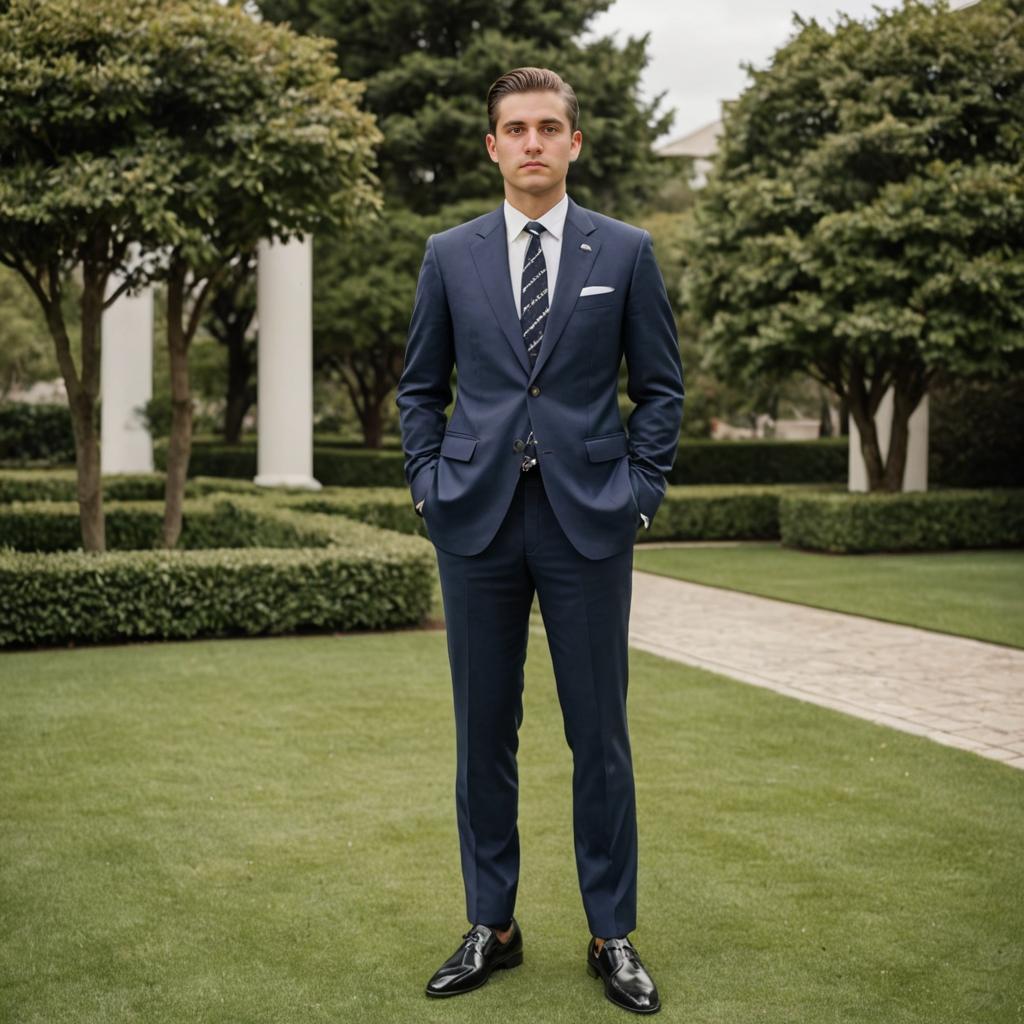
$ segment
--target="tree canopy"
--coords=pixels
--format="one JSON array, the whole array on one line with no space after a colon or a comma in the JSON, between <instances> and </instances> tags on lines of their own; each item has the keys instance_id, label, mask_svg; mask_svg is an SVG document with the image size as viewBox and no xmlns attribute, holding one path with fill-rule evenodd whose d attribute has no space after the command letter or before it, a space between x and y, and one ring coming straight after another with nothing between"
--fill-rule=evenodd
<instances>
[{"instance_id":1,"label":"tree canopy","mask_svg":"<svg viewBox=\"0 0 1024 1024\"><path fill-rule=\"evenodd\" d=\"M209 0L89 0L12 0L0 7L0 261L18 272L43 307L67 387L74 425L85 548L102 549L104 541L95 416L99 384L101 313L116 296L106 286L117 279L122 290L148 280L167 279L169 332L177 404L187 403L187 380L181 361L196 323L202 295L187 309L190 290L208 281L261 238L286 237L350 219L377 206L372 149L379 138L371 117L359 108L360 87L340 77L327 44ZM77 365L61 301L72 268L82 275ZM130 259L130 246L143 258Z\"/></svg>"},{"instance_id":2,"label":"tree canopy","mask_svg":"<svg viewBox=\"0 0 1024 1024\"><path fill-rule=\"evenodd\" d=\"M763 71L748 67L750 86L727 110L715 171L699 199L688 245L686 286L709 356L724 370L750 379L805 369L847 400L861 433L872 488L899 489L904 462L907 419L940 368L963 374L998 374L1021 364L1024 351L1024 31L1020 0L989 0L964 10L906 0L902 7L861 22L842 16L832 31L817 22L796 19L797 32ZM894 387L896 409L888 465L879 456L872 418L888 387Z\"/></svg>"},{"instance_id":3,"label":"tree canopy","mask_svg":"<svg viewBox=\"0 0 1024 1024\"><path fill-rule=\"evenodd\" d=\"M570 172L569 190L584 205L595 204L604 212L628 211L655 193L667 170L650 149L654 140L670 128L672 114L660 111L661 96L645 102L640 96L640 76L647 62L647 35L619 43L609 38L582 41L591 20L610 5L611 0L514 0L504 3L452 0L257 0L260 10L270 19L289 22L296 29L329 37L335 42L339 64L347 75L366 81L365 107L376 115L385 137L378 157L385 198L421 214L434 214L447 204L473 199L495 200L501 196L501 180L484 150L483 138L488 130L485 97L492 82L508 69L525 65L550 66L572 84L580 101L584 151Z\"/></svg>"}]
</instances>

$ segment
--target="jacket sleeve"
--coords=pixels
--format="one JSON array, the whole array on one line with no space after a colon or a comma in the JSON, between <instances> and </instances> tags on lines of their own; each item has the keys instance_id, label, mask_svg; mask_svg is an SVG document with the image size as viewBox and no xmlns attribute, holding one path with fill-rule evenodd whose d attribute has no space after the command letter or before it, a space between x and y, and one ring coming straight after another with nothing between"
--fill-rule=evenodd
<instances>
[{"instance_id":1,"label":"jacket sleeve","mask_svg":"<svg viewBox=\"0 0 1024 1024\"><path fill-rule=\"evenodd\" d=\"M628 373L627 392L635 407L628 419L630 469L640 511L648 526L663 497L666 489L666 477L675 462L681 426L685 393L678 339L674 317L661 274L655 259L650 234L644 230L632 275L624 324L624 351Z\"/></svg>"},{"instance_id":2,"label":"jacket sleeve","mask_svg":"<svg viewBox=\"0 0 1024 1024\"><path fill-rule=\"evenodd\" d=\"M418 505L429 489L431 474L435 472L446 423L445 411L452 399L451 378L454 362L454 348L451 317L434 247L434 236L429 236L421 268L407 340L404 369L399 381L396 402L399 408L405 475L411 490L414 506Z\"/></svg>"}]
</instances>

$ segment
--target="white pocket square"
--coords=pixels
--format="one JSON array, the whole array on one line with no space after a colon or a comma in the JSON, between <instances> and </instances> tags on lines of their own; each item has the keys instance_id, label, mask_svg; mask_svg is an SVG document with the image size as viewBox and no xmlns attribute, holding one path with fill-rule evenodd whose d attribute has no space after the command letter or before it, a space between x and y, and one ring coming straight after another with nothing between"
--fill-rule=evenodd
<instances>
[{"instance_id":1,"label":"white pocket square","mask_svg":"<svg viewBox=\"0 0 1024 1024\"><path fill-rule=\"evenodd\" d=\"M579 296L582 297L613 292L614 288L610 286L587 286L582 289Z\"/></svg>"}]
</instances>

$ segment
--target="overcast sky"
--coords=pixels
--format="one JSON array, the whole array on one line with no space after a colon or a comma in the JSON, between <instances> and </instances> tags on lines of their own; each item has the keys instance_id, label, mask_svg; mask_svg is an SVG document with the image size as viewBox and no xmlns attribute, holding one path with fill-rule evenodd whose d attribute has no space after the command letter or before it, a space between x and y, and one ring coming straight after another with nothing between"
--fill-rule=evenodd
<instances>
[{"instance_id":1,"label":"overcast sky","mask_svg":"<svg viewBox=\"0 0 1024 1024\"><path fill-rule=\"evenodd\" d=\"M773 52L793 33L792 12L832 27L839 11L861 20L871 15L875 6L888 10L900 5L894 0L716 0L709 3L692 0L618 0L592 23L595 35L618 34L619 41L651 32L648 52L651 58L643 78L644 94L647 99L667 90L663 108L676 107L675 121L665 140L684 135L718 118L721 100L736 97L744 88L747 74L739 67L742 60L764 67Z\"/></svg>"}]
</instances>

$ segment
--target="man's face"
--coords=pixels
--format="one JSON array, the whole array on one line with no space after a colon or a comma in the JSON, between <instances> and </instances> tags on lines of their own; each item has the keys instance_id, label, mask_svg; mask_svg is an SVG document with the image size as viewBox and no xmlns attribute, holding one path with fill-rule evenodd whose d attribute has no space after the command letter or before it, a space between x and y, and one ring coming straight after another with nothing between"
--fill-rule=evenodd
<instances>
[{"instance_id":1,"label":"man's face","mask_svg":"<svg viewBox=\"0 0 1024 1024\"><path fill-rule=\"evenodd\" d=\"M498 104L496 133L486 135L486 143L491 159L498 164L506 183L506 191L510 202L518 192L540 198L549 193L559 197L564 190L569 164L577 159L582 143L582 132L571 130L564 101L559 93L550 90L508 94Z\"/></svg>"}]
</instances>

